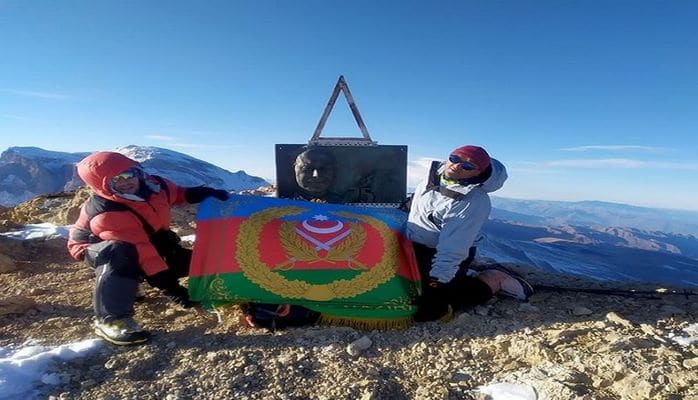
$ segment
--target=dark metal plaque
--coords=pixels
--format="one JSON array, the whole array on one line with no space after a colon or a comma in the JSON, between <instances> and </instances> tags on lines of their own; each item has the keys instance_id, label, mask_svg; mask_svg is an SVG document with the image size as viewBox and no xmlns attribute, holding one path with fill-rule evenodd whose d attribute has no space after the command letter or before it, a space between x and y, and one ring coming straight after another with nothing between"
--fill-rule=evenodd
<instances>
[{"instance_id":1,"label":"dark metal plaque","mask_svg":"<svg viewBox=\"0 0 698 400\"><path fill-rule=\"evenodd\" d=\"M402 203L406 198L407 146L389 145L358 146L332 145L278 144L275 146L276 168L276 182L279 197L312 200L320 200L332 203Z\"/></svg>"}]
</instances>

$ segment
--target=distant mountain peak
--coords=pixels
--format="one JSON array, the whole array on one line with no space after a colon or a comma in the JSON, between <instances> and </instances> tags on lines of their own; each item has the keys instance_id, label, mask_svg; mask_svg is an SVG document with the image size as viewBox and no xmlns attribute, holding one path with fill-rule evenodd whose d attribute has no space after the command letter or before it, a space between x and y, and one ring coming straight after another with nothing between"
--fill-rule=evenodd
<instances>
[{"instance_id":1,"label":"distant mountain peak","mask_svg":"<svg viewBox=\"0 0 698 400\"><path fill-rule=\"evenodd\" d=\"M75 165L91 152L79 152L75 153L52 151L34 147L10 147L0 155L0 205L13 206L40 194L71 190L83 185L76 172ZM234 191L247 190L269 185L264 179L248 175L244 171L232 172L182 153L167 149L156 147L129 145L115 150L141 163L147 172L165 177L182 186L197 186L204 185Z\"/></svg>"}]
</instances>

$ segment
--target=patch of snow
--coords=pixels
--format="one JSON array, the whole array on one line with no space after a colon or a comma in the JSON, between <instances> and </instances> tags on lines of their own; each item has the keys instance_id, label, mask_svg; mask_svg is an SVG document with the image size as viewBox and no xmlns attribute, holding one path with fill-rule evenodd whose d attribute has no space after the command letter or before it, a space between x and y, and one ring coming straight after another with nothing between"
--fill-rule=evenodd
<instances>
[{"instance_id":1,"label":"patch of snow","mask_svg":"<svg viewBox=\"0 0 698 400\"><path fill-rule=\"evenodd\" d=\"M26 224L22 230L0 233L0 236L4 236L12 239L25 240L53 237L59 237L67 239L69 234L70 225L64 226L59 226L49 223L42 223L38 224Z\"/></svg>"},{"instance_id":2,"label":"patch of snow","mask_svg":"<svg viewBox=\"0 0 698 400\"><path fill-rule=\"evenodd\" d=\"M89 339L84 341L52 347L36 345L25 347L13 352L11 350L0 347L0 399L21 398L31 398L36 395L32 393L36 384L40 381L46 384L60 384L60 377L56 374L45 374L46 370L53 361L71 360L89 355L102 346L104 342L99 339Z\"/></svg>"},{"instance_id":3,"label":"patch of snow","mask_svg":"<svg viewBox=\"0 0 698 400\"><path fill-rule=\"evenodd\" d=\"M502 383L494 383L478 388L478 391L489 396L489 399L494 400L537 400L537 395L535 390L532 386L524 384Z\"/></svg>"},{"instance_id":4,"label":"patch of snow","mask_svg":"<svg viewBox=\"0 0 698 400\"><path fill-rule=\"evenodd\" d=\"M682 346L689 346L694 343L698 342L698 323L687 326L687 327L682 330L688 334L688 336L675 336L672 334L668 335L672 340Z\"/></svg>"}]
</instances>

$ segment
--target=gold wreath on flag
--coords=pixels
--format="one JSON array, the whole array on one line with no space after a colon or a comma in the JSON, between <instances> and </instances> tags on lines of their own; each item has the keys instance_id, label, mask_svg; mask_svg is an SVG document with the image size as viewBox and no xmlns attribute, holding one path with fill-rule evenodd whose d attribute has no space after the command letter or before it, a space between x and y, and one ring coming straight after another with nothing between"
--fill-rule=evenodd
<instances>
[{"instance_id":1,"label":"gold wreath on flag","mask_svg":"<svg viewBox=\"0 0 698 400\"><path fill-rule=\"evenodd\" d=\"M260 234L263 228L268 222L284 216L301 214L309 210L289 205L288 207L274 207L252 214L241 224L237 240L237 261L245 277L262 288L280 296L293 299L306 299L316 301L326 301L336 298L349 298L369 291L389 280L395 275L398 265L400 246L397 238L389 227L374 217L346 212L334 212L339 216L359 220L370 225L379 232L384 246L382 257L374 267L360 273L351 280L341 279L325 284L312 284L298 279L290 280L273 271L261 261L258 247ZM366 231L361 228L354 239L349 239L337 246L330 260L330 252L324 257L329 261L351 259L358 251L365 239ZM318 259L318 255L310 245L306 248L295 242L284 244L285 238L281 235L282 247L294 257L313 259Z\"/></svg>"}]
</instances>

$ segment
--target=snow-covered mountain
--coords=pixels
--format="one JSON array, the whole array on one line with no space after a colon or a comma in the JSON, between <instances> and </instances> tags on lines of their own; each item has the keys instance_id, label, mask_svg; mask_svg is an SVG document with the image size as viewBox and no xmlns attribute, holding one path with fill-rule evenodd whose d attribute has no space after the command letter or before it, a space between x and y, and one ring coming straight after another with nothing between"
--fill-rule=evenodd
<instances>
[{"instance_id":1,"label":"snow-covered mountain","mask_svg":"<svg viewBox=\"0 0 698 400\"><path fill-rule=\"evenodd\" d=\"M83 184L77 175L75 169L75 164L90 153L71 153L50 151L34 147L11 147L0 154L0 205L11 206L29 199L38 194L72 190Z\"/></svg>"},{"instance_id":2,"label":"snow-covered mountain","mask_svg":"<svg viewBox=\"0 0 698 400\"><path fill-rule=\"evenodd\" d=\"M197 186L202 185L236 191L251 189L255 189L261 186L270 185L264 179L249 175L241 170L234 173L209 163L185 154L162 148L137 146L131 145L115 150L133 159L140 162L148 173L165 177L182 186Z\"/></svg>"},{"instance_id":3,"label":"snow-covered mountain","mask_svg":"<svg viewBox=\"0 0 698 400\"><path fill-rule=\"evenodd\" d=\"M0 205L12 206L27 200L39 194L71 190L83 185L76 173L75 164L91 153L87 152L74 153L50 151L34 147L10 147L0 155ZM130 145L116 150L140 162L148 173L161 175L183 186L194 186L203 185L235 191L258 188L269 184L264 180L247 174L243 171L231 172L206 162L178 152L161 148Z\"/></svg>"}]
</instances>

